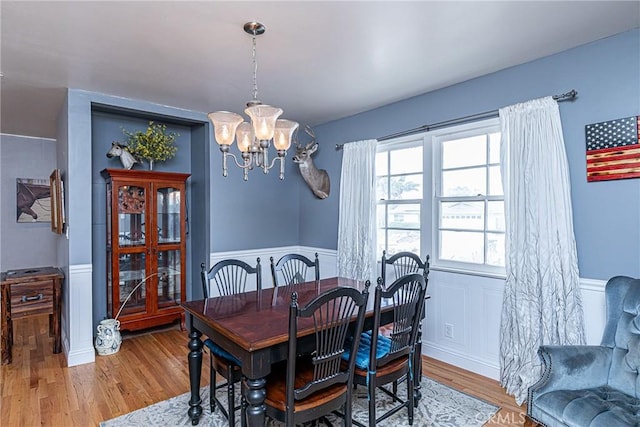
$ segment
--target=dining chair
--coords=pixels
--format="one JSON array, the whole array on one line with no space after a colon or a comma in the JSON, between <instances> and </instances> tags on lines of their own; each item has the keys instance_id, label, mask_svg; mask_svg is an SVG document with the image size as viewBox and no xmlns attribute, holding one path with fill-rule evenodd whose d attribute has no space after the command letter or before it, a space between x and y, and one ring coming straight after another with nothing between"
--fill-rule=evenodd
<instances>
[{"instance_id":1,"label":"dining chair","mask_svg":"<svg viewBox=\"0 0 640 427\"><path fill-rule=\"evenodd\" d=\"M245 403L244 396L241 397L241 402L240 406L235 406L235 397L234 384L242 381L241 362L235 357L208 338L204 342L204 346L209 349L210 357L210 407L212 413L218 407L232 427L235 425L235 411L241 408L241 426L245 426L245 416L244 411ZM201 274L204 297L214 297L213 290L217 290L219 296L227 296L242 293L249 290L250 276L255 275L255 290L260 291L262 286L260 258L257 258L256 266L252 267L244 261L233 259L223 260L217 263L207 272L205 264L201 263ZM216 396L216 390L227 387L228 408L224 406ZM216 385L216 373L226 379L226 384Z\"/></svg>"},{"instance_id":2,"label":"dining chair","mask_svg":"<svg viewBox=\"0 0 640 427\"><path fill-rule=\"evenodd\" d=\"M344 425L350 427L352 422L351 398L353 391L353 376L358 340L353 340L348 348L350 356L346 363L342 363L342 356L345 351L345 341L355 318L355 331L362 331L367 303L370 282L366 281L364 290L360 293L356 288L338 287L325 291L301 308L298 304L298 292L292 292L289 316L289 335L288 360L272 367L272 374L267 378L265 403L267 415L274 419L285 423L287 427L321 418L325 415L342 408L344 416ZM306 343L315 343L314 351L298 357L298 329L306 329L313 326L313 334L306 337Z\"/></svg>"},{"instance_id":3,"label":"dining chair","mask_svg":"<svg viewBox=\"0 0 640 427\"><path fill-rule=\"evenodd\" d=\"M272 278L274 288L283 285L296 284L314 280L318 281L320 277L318 253L315 253L315 260L313 261L305 256L298 254L287 254L283 256L275 263L273 257L270 257ZM315 276L310 276L312 271Z\"/></svg>"},{"instance_id":4,"label":"dining chair","mask_svg":"<svg viewBox=\"0 0 640 427\"><path fill-rule=\"evenodd\" d=\"M406 251L397 253L388 258L385 250L384 252L383 250L381 264L381 276L383 280L383 286L387 281L387 266L393 266L393 280L396 280L405 275L415 273L422 271L423 275L427 276L429 271L429 262L430 258L428 254L424 261L415 253Z\"/></svg>"},{"instance_id":5,"label":"dining chair","mask_svg":"<svg viewBox=\"0 0 640 427\"><path fill-rule=\"evenodd\" d=\"M427 280L422 274L414 273L401 277L385 288L382 278L378 278L378 283L375 290L374 305L373 331L378 331L380 327L380 318L383 299L392 304L393 316L393 329L388 337L377 333L373 334L369 331L361 333L354 375L354 384L366 386L369 410L369 426L371 427L406 407L408 411L408 422L412 426L414 415L414 371L416 341L420 327L427 284ZM377 389L392 397L393 401L399 403L377 418L376 411L376 393ZM384 385L394 383L401 379L406 379L407 391L406 401L400 398L395 387L391 391Z\"/></svg>"},{"instance_id":6,"label":"dining chair","mask_svg":"<svg viewBox=\"0 0 640 427\"><path fill-rule=\"evenodd\" d=\"M387 267L391 265L393 273L391 281L396 280L405 275L415 273L422 273L424 277L428 280L429 270L429 262L431 256L427 255L424 261L416 254L412 252L405 251L397 253L388 258L386 253L383 249L381 264L381 276L383 280L383 286L388 282L387 273L388 275ZM414 369L415 369L415 376L418 382L415 388L420 390L420 381L422 376L421 355L417 352ZM382 335L388 336L391 332L393 325L389 324L381 327L379 331ZM421 344L422 331L421 328L418 332L417 342ZM393 384L393 393L397 395L397 388L398 384L396 380ZM421 317L424 318L424 311ZM420 396L419 391L416 397Z\"/></svg>"}]
</instances>

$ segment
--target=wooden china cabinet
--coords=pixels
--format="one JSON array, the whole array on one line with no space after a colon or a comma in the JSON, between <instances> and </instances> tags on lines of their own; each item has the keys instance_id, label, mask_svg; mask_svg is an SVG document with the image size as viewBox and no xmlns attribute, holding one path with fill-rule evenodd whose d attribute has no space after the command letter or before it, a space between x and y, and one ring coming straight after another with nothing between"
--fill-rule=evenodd
<instances>
[{"instance_id":1,"label":"wooden china cabinet","mask_svg":"<svg viewBox=\"0 0 640 427\"><path fill-rule=\"evenodd\" d=\"M184 310L179 306L186 295L186 181L191 174L138 170L116 169L104 169L101 173L106 180L107 210L106 222L107 234L107 315L120 321L122 330L136 330L171 323L178 320L184 329Z\"/></svg>"}]
</instances>

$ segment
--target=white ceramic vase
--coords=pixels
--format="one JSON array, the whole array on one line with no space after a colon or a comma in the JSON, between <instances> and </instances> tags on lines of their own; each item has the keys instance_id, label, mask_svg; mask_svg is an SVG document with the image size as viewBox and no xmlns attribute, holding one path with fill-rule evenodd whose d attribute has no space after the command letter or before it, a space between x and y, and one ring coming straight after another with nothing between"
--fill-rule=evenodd
<instances>
[{"instance_id":1,"label":"white ceramic vase","mask_svg":"<svg viewBox=\"0 0 640 427\"><path fill-rule=\"evenodd\" d=\"M95 340L95 347L98 354L102 356L109 355L116 353L119 351L122 341L120 330L120 322L115 319L106 319L101 321L97 328L97 334Z\"/></svg>"}]
</instances>

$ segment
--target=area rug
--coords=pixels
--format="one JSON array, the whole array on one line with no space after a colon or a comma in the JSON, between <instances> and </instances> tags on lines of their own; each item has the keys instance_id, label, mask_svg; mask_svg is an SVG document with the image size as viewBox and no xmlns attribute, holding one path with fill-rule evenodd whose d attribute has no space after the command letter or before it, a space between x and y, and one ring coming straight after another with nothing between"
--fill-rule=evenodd
<instances>
[{"instance_id":1,"label":"area rug","mask_svg":"<svg viewBox=\"0 0 640 427\"><path fill-rule=\"evenodd\" d=\"M413 426L454 427L468 427L481 426L497 412L497 407L425 377L422 382L422 396L415 410ZM187 416L189 393L181 395L152 405L101 423L100 427L159 426L190 426L191 423ZM203 412L198 425L214 427L227 425L227 421L217 409L212 415L209 408L209 386L201 388ZM353 419L368 425L368 415L366 393L364 387L358 387L353 399ZM402 427L408 426L406 409L378 424L384 426ZM392 404L391 399L379 391L376 395L377 401L377 413L382 414L383 408ZM281 423L269 419L268 427L280 427ZM226 405L226 392L218 391L219 398ZM341 421L332 416L326 417L336 425L342 425ZM239 416L236 416L236 426L240 424ZM404 382L399 387L399 392L402 393Z\"/></svg>"}]
</instances>

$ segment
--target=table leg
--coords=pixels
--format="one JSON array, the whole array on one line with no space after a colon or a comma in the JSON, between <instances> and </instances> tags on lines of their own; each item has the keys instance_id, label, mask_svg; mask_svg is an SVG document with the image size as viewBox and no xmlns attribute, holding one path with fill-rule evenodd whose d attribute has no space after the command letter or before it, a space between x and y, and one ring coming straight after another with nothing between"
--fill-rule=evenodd
<instances>
[{"instance_id":1,"label":"table leg","mask_svg":"<svg viewBox=\"0 0 640 427\"><path fill-rule=\"evenodd\" d=\"M62 279L56 279L54 282L54 291L53 312L50 316L50 334L53 333L54 340L53 345L53 353L57 354L62 351L61 332L61 323L62 301L61 295Z\"/></svg>"},{"instance_id":2,"label":"table leg","mask_svg":"<svg viewBox=\"0 0 640 427\"><path fill-rule=\"evenodd\" d=\"M248 427L261 427L265 425L265 407L264 402L266 394L266 388L265 390L266 378L261 378L257 379L246 379L245 396L248 405L246 409L246 418Z\"/></svg>"},{"instance_id":3,"label":"table leg","mask_svg":"<svg viewBox=\"0 0 640 427\"><path fill-rule=\"evenodd\" d=\"M188 354L188 359L190 383L191 397L189 401L189 406L188 415L191 420L192 425L197 425L202 414L203 410L201 405L202 401L200 395L200 386L202 362L202 348L203 344L200 338L203 334L192 326L191 331L189 335L190 339L188 345L190 351Z\"/></svg>"},{"instance_id":4,"label":"table leg","mask_svg":"<svg viewBox=\"0 0 640 427\"><path fill-rule=\"evenodd\" d=\"M2 303L0 309L0 319L1 363L4 364L12 363L12 355L13 333L11 314L10 285L2 285L0 289L2 294L1 297Z\"/></svg>"}]
</instances>

